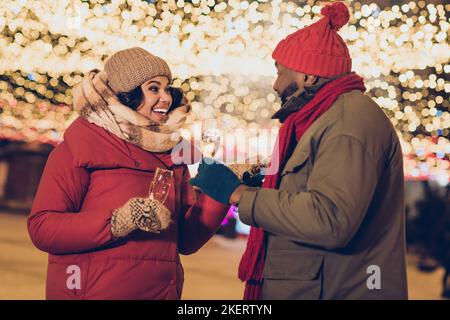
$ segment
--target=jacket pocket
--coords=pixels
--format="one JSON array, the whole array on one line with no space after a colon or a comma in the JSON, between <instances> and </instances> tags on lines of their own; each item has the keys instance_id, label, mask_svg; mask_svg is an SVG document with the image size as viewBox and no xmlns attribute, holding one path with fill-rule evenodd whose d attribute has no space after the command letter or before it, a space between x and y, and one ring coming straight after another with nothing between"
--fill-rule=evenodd
<instances>
[{"instance_id":1,"label":"jacket pocket","mask_svg":"<svg viewBox=\"0 0 450 320\"><path fill-rule=\"evenodd\" d=\"M302 299L313 300L320 299L322 288L322 268L324 257L321 255L317 255L295 251L279 251L272 252L267 256L263 273L264 279L264 286L263 291L264 299L288 299L293 300Z\"/></svg>"},{"instance_id":2,"label":"jacket pocket","mask_svg":"<svg viewBox=\"0 0 450 320\"><path fill-rule=\"evenodd\" d=\"M296 153L292 155L286 163L285 167L284 167L282 172L282 176L289 173L295 173L297 172L306 166L309 158L311 154L307 151L301 151L303 152Z\"/></svg>"},{"instance_id":3,"label":"jacket pocket","mask_svg":"<svg viewBox=\"0 0 450 320\"><path fill-rule=\"evenodd\" d=\"M293 192L301 192L306 191L307 181L308 181L309 173L308 162L310 157L309 152L302 152L294 155L288 160L282 172L281 178L280 189L283 190L287 190Z\"/></svg>"}]
</instances>

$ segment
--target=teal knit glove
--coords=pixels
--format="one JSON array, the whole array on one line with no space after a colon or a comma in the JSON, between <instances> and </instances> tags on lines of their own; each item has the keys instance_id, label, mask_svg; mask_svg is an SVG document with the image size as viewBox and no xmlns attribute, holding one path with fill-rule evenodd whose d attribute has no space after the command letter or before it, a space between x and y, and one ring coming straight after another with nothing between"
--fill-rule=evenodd
<instances>
[{"instance_id":1,"label":"teal knit glove","mask_svg":"<svg viewBox=\"0 0 450 320\"><path fill-rule=\"evenodd\" d=\"M199 188L206 194L217 201L227 205L229 204L229 199L231 195L240 184L242 184L241 180L228 168L223 164L211 158L203 158L199 165L198 172L196 176L190 180L190 184Z\"/></svg>"}]
</instances>

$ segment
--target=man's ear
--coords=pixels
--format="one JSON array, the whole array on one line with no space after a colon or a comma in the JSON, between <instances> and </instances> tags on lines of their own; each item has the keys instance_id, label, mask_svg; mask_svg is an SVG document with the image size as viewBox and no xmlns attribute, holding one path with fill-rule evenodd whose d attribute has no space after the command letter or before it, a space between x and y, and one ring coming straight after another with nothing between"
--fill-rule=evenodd
<instances>
[{"instance_id":1,"label":"man's ear","mask_svg":"<svg viewBox=\"0 0 450 320\"><path fill-rule=\"evenodd\" d=\"M317 82L318 78L317 76L313 75L305 75L305 79L304 80L305 86L312 86Z\"/></svg>"}]
</instances>

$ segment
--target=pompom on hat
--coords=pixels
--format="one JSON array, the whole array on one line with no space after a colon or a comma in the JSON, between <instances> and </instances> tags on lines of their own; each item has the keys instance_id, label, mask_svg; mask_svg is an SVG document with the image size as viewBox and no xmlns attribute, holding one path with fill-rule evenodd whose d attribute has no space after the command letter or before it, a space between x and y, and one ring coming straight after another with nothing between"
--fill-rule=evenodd
<instances>
[{"instance_id":1,"label":"pompom on hat","mask_svg":"<svg viewBox=\"0 0 450 320\"><path fill-rule=\"evenodd\" d=\"M343 2L334 2L323 7L321 11L323 17L318 21L305 28L299 30L288 36L278 44L272 54L274 60L284 66L295 71L327 78L351 72L352 63L348 48L345 42L337 32L349 21L350 15L348 8Z\"/></svg>"}]
</instances>

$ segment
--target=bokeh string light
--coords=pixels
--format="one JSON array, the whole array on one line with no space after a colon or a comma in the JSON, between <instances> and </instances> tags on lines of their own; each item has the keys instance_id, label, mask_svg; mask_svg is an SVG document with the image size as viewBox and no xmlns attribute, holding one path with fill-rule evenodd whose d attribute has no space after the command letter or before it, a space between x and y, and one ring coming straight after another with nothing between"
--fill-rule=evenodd
<instances>
[{"instance_id":1,"label":"bokeh string light","mask_svg":"<svg viewBox=\"0 0 450 320\"><path fill-rule=\"evenodd\" d=\"M258 1L170 0L162 1L122 0L64 0L60 1L24 0L10 1L0 1L0 138L57 143L61 140L64 129L77 116L68 107L72 102L72 89L91 68L101 68L105 58L118 50L133 46L141 46L166 59L177 77L173 83L185 91L193 106L192 122L210 117L221 119L227 128L254 129L278 125L269 118L281 106L271 87L275 74L271 52L280 39L320 18L320 7L328 1ZM368 90L393 123L400 137L405 158L405 173L408 178L423 179L435 179L446 185L449 181L450 127L449 98L450 46L448 42L450 4L434 4L424 1L413 1L382 8L375 3L365 4L355 1L347 1L352 13L350 23L341 30L342 37L348 42L353 60L353 69L365 78Z\"/></svg>"}]
</instances>

